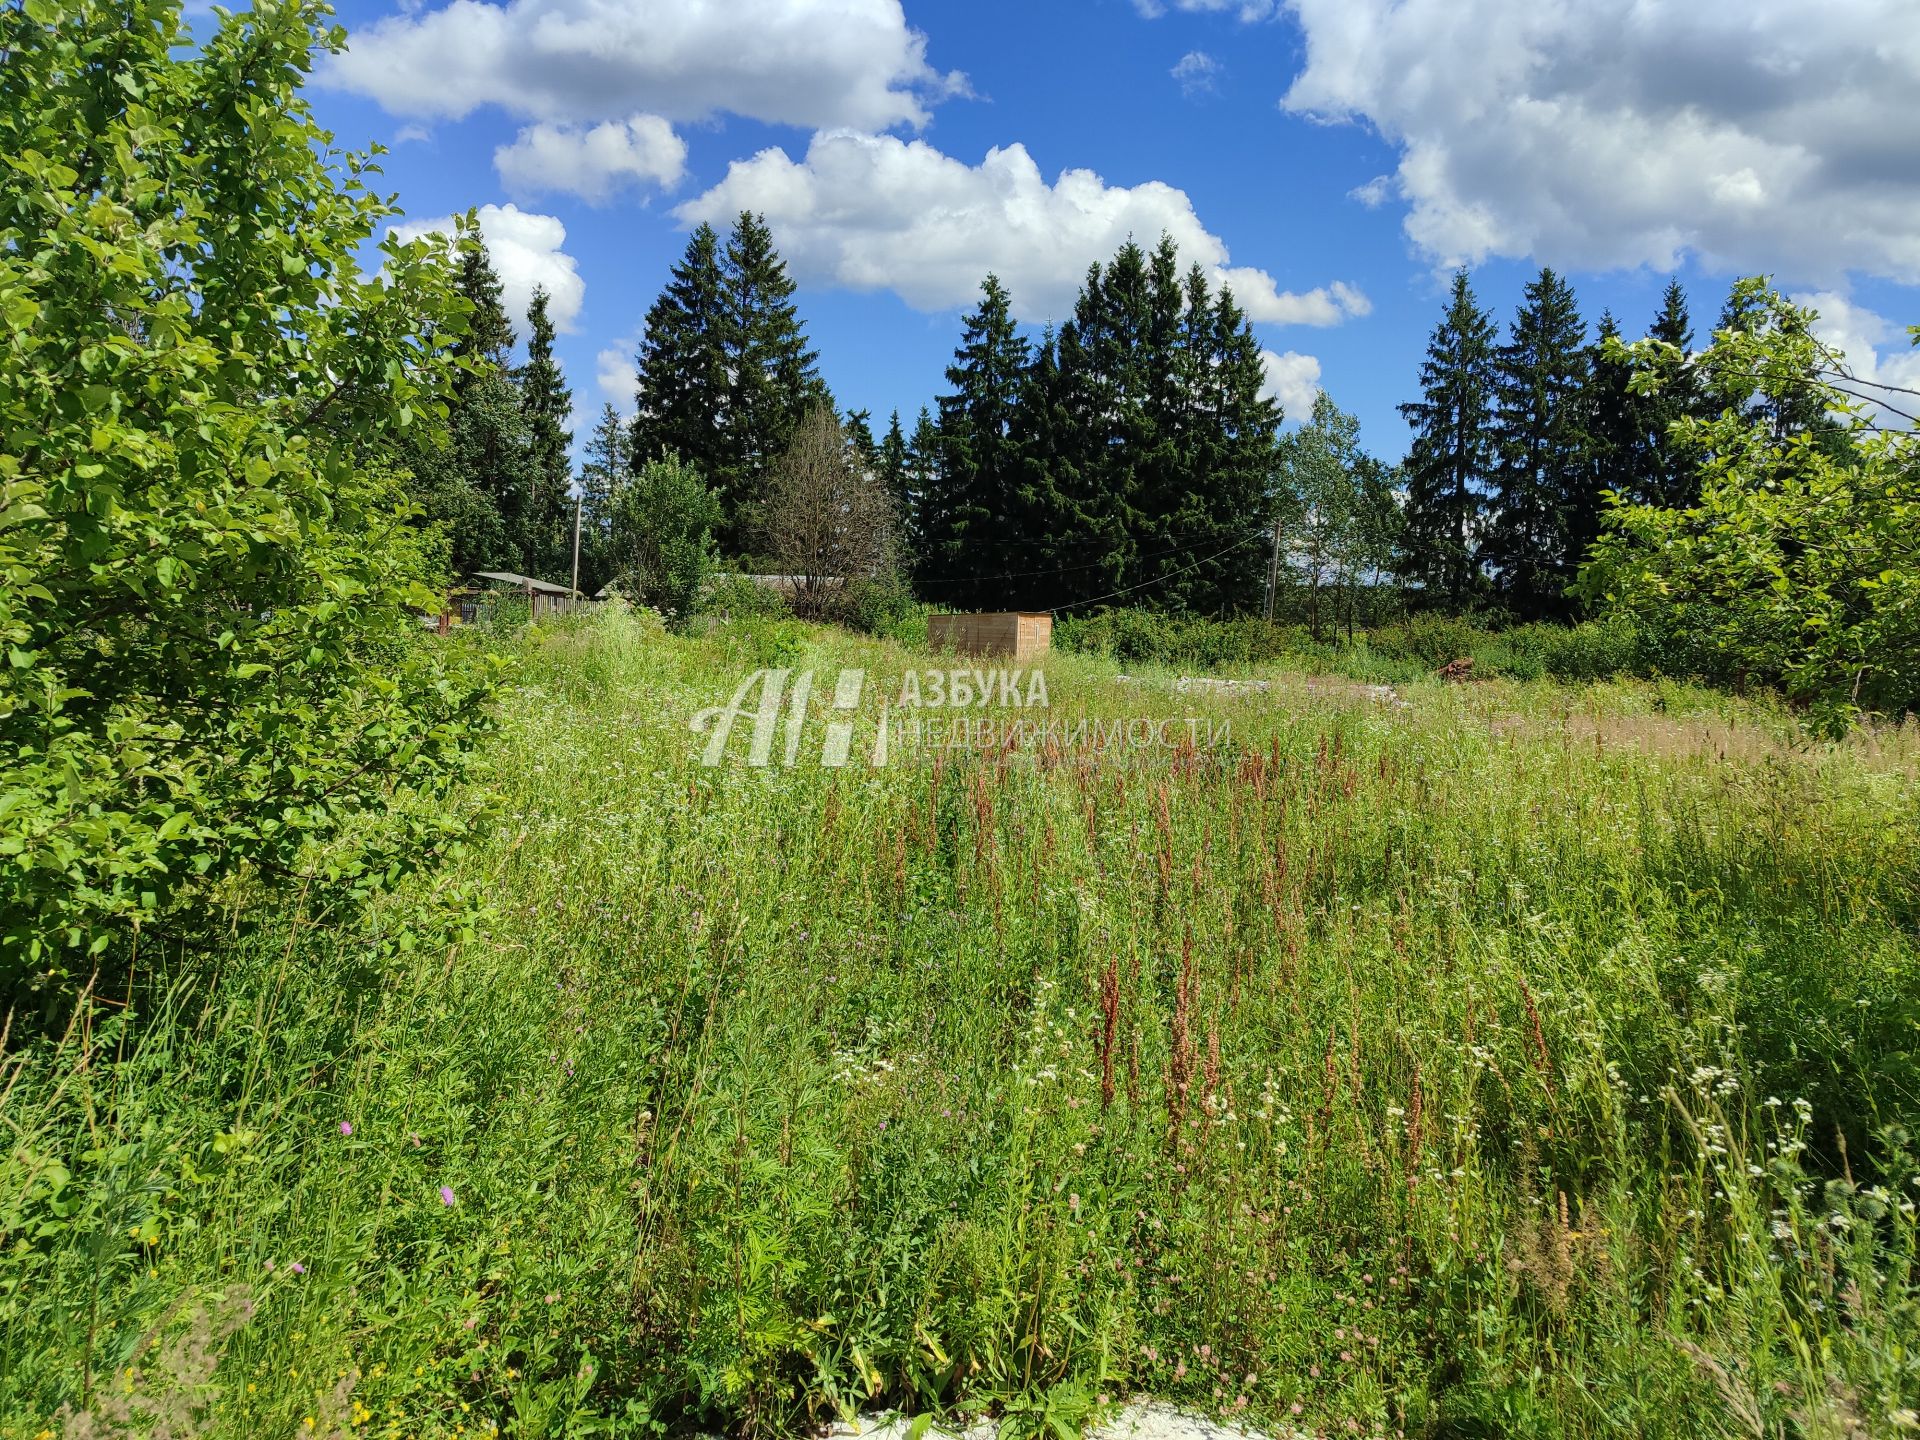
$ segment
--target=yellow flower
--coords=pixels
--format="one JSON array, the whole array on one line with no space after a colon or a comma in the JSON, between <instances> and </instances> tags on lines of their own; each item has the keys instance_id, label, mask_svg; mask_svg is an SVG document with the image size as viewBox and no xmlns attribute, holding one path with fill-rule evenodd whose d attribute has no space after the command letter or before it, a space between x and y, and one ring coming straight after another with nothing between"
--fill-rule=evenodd
<instances>
[{"instance_id":1,"label":"yellow flower","mask_svg":"<svg viewBox=\"0 0 1920 1440\"><path fill-rule=\"evenodd\" d=\"M311 1429L315 1428L316 1422L314 1417L310 1415L304 1418L304 1424L307 1429Z\"/></svg>"}]
</instances>

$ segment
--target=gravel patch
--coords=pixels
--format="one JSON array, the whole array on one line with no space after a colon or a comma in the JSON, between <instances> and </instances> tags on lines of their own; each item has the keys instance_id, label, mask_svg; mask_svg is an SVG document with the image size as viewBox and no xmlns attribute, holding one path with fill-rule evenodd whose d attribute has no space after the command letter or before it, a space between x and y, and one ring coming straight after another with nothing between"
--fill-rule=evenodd
<instances>
[{"instance_id":1,"label":"gravel patch","mask_svg":"<svg viewBox=\"0 0 1920 1440\"><path fill-rule=\"evenodd\" d=\"M1103 1422L1085 1432L1089 1440L1289 1440L1303 1433L1287 1428L1273 1435L1225 1423L1156 1400L1134 1400L1112 1412ZM908 1440L911 1420L898 1415L861 1416L856 1422L837 1424L827 1432L828 1440ZM958 1432L937 1427L927 1430L925 1440L994 1440L998 1430L994 1422L981 1420Z\"/></svg>"}]
</instances>

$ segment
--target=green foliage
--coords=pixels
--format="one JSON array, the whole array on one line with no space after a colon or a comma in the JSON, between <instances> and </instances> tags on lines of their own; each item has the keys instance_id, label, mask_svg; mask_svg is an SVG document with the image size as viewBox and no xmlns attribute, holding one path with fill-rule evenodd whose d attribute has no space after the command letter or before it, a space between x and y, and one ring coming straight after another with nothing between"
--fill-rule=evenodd
<instances>
[{"instance_id":1,"label":"green foliage","mask_svg":"<svg viewBox=\"0 0 1920 1440\"><path fill-rule=\"evenodd\" d=\"M1234 730L1219 755L1038 744L831 770L815 764L826 722L853 721L859 757L904 671L955 662L790 621L734 621L689 639L611 606L526 632L483 774L505 823L346 924L297 903L201 962L145 971L133 1003L9 1052L0 1201L0 1426L79 1430L57 1414L196 1399L204 1440L333 1433L548 1437L797 1433L858 1410L985 1413L1019 1436L1076 1427L1108 1400L1143 1392L1273 1433L1632 1437L1894 1433L1916 1403L1915 895L1920 893L1920 731L1806 748L1767 711L1667 685L1409 684L1404 710L1351 686L1269 669L1266 695L1211 696L1070 654L1047 660L1054 719L1202 716ZM704 767L686 721L764 664L865 671L861 707L833 712L817 689L796 768ZM1444 656L1438 621L1421 618L1406 639ZM461 927L460 893L488 897L483 923Z\"/></svg>"},{"instance_id":2,"label":"green foliage","mask_svg":"<svg viewBox=\"0 0 1920 1440\"><path fill-rule=\"evenodd\" d=\"M571 392L553 353L555 331L548 312L549 296L543 287L536 287L530 303L528 361L514 375L527 428L530 475L526 509L519 522L522 573L564 584L570 579L572 562L571 447L573 435L566 427L573 405Z\"/></svg>"},{"instance_id":3,"label":"green foliage","mask_svg":"<svg viewBox=\"0 0 1920 1440\"><path fill-rule=\"evenodd\" d=\"M1682 443L1701 456L1699 501L1685 510L1616 501L1584 584L1591 598L1633 618L1667 666L1725 684L1775 684L1805 709L1814 728L1836 735L1864 713L1899 714L1920 705L1920 454L1910 431L1879 429L1836 377L1831 358L1809 331L1814 315L1790 304L1755 279L1735 287L1737 323L1721 330L1697 364L1713 394L1744 399L1710 420L1687 418L1678 425ZM1657 395L1665 348L1651 341L1632 352L1653 362L1634 383Z\"/></svg>"},{"instance_id":4,"label":"green foliage","mask_svg":"<svg viewBox=\"0 0 1920 1440\"><path fill-rule=\"evenodd\" d=\"M794 284L762 218L742 212L723 246L710 225L699 225L661 295L649 311L638 360L638 411L634 424L631 461L635 466L674 453L706 475L720 497L723 518L716 535L723 552L738 556L756 543L768 474L810 407L829 399L793 301Z\"/></svg>"},{"instance_id":5,"label":"green foliage","mask_svg":"<svg viewBox=\"0 0 1920 1440\"><path fill-rule=\"evenodd\" d=\"M1548 267L1528 283L1507 344L1496 352L1496 422L1498 441L1493 517L1479 554L1501 603L1524 620L1564 616L1571 607L1567 593L1596 531L1601 492L1592 461L1591 415L1592 377L1584 326L1571 285Z\"/></svg>"},{"instance_id":6,"label":"green foliage","mask_svg":"<svg viewBox=\"0 0 1920 1440\"><path fill-rule=\"evenodd\" d=\"M712 572L715 559L713 536L722 519L721 503L694 468L673 455L649 461L615 493L610 540L617 569L617 584L633 599L658 609L676 624L683 623L699 599Z\"/></svg>"},{"instance_id":7,"label":"green foliage","mask_svg":"<svg viewBox=\"0 0 1920 1440\"><path fill-rule=\"evenodd\" d=\"M584 593L591 596L614 578L613 522L616 496L630 475L629 428L611 404L606 404L589 438L580 474L581 506L580 584Z\"/></svg>"},{"instance_id":8,"label":"green foliage","mask_svg":"<svg viewBox=\"0 0 1920 1440\"><path fill-rule=\"evenodd\" d=\"M444 845L456 830L431 799L458 774L481 688L420 634L408 606L438 607L392 463L405 437L442 407L449 364L443 341L463 319L434 246L381 243L384 283L362 273L357 253L396 213L362 186L365 158L336 156L298 94L314 53L341 46L320 5L293 1L225 20L189 48L174 3L38 0L0 13L0 145L10 179L0 190L0 300L7 380L0 401L0 929L6 987L62 979L114 958L220 880L245 874L337 899L375 889Z\"/></svg>"},{"instance_id":9,"label":"green foliage","mask_svg":"<svg viewBox=\"0 0 1920 1440\"><path fill-rule=\"evenodd\" d=\"M458 364L440 423L419 426L408 436L412 494L445 557L446 571L455 580L488 569L540 575L544 543L529 544L529 525L540 480L528 414L509 364L515 334L503 307L501 283L470 214L466 216L454 241L458 293L465 321L453 344Z\"/></svg>"},{"instance_id":10,"label":"green foliage","mask_svg":"<svg viewBox=\"0 0 1920 1440\"><path fill-rule=\"evenodd\" d=\"M1472 605L1484 594L1484 577L1477 554L1484 516L1489 506L1488 487L1497 456L1497 436L1493 423L1496 384L1494 323L1476 302L1466 270L1455 273L1448 309L1433 333L1420 372L1422 399L1398 407L1415 433L1405 465L1407 479L1406 576L1420 583L1426 603L1459 611Z\"/></svg>"},{"instance_id":11,"label":"green foliage","mask_svg":"<svg viewBox=\"0 0 1920 1440\"><path fill-rule=\"evenodd\" d=\"M1279 441L1276 481L1288 518L1282 526L1283 563L1306 592L1307 625L1316 640L1322 637L1326 615L1338 616L1344 599L1350 636L1361 585L1378 585L1395 562L1403 519L1394 491L1396 476L1359 449L1357 420L1337 407L1325 391L1319 391L1309 421Z\"/></svg>"},{"instance_id":12,"label":"green foliage","mask_svg":"<svg viewBox=\"0 0 1920 1440\"><path fill-rule=\"evenodd\" d=\"M1022 458L1016 415L1028 363L1028 345L1015 328L1009 293L996 275L989 274L982 283L980 304L964 321L962 338L945 373L953 392L938 397L939 484L924 494L916 526L923 539L919 556L922 591L948 605L992 606L1006 582L995 578L1023 567L1019 562L1032 557L1033 519L1018 499Z\"/></svg>"}]
</instances>

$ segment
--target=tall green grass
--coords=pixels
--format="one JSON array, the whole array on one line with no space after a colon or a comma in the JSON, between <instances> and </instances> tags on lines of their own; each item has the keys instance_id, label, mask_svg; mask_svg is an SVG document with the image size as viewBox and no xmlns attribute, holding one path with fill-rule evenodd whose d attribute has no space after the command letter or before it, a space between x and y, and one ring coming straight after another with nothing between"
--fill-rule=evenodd
<instances>
[{"instance_id":1,"label":"tall green grass","mask_svg":"<svg viewBox=\"0 0 1920 1440\"><path fill-rule=\"evenodd\" d=\"M1231 723L1230 744L1149 751L1031 746L865 764L878 704L904 670L954 662L777 619L743 618L687 640L618 613L530 633L473 795L476 841L353 925L232 895L233 939L210 955L148 950L129 989L105 983L64 1032L12 1043L1 1084L8 1150L0 1205L0 1437L132 1433L163 1411L178 1435L589 1436L701 1429L773 1434L867 1407L994 1412L1017 1434L1073 1425L1139 1390L1251 1421L1330 1434L1840 1436L1897 1431L1920 1403L1913 1275L1920 881L1920 734L1884 730L1813 748L1780 717L1677 685L1409 684L1398 707L1356 684L1267 670L1271 689L1237 698L1175 692L1170 673L1063 655L1047 664L1053 718L1177 715ZM852 765L821 769L817 718L795 767L701 766L688 719L766 664L869 672Z\"/></svg>"}]
</instances>

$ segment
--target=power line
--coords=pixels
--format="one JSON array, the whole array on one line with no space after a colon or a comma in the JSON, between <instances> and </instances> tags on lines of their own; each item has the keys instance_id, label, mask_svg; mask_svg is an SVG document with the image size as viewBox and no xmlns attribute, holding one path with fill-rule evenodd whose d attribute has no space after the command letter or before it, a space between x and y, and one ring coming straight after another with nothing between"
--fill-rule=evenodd
<instances>
[{"instance_id":1,"label":"power line","mask_svg":"<svg viewBox=\"0 0 1920 1440\"><path fill-rule=\"evenodd\" d=\"M1253 540L1267 538L1267 531L1257 531L1249 534L1223 549L1177 570L1101 595L1055 607L1054 613L1096 604L1160 584L1222 558L1245 546Z\"/></svg>"}]
</instances>

